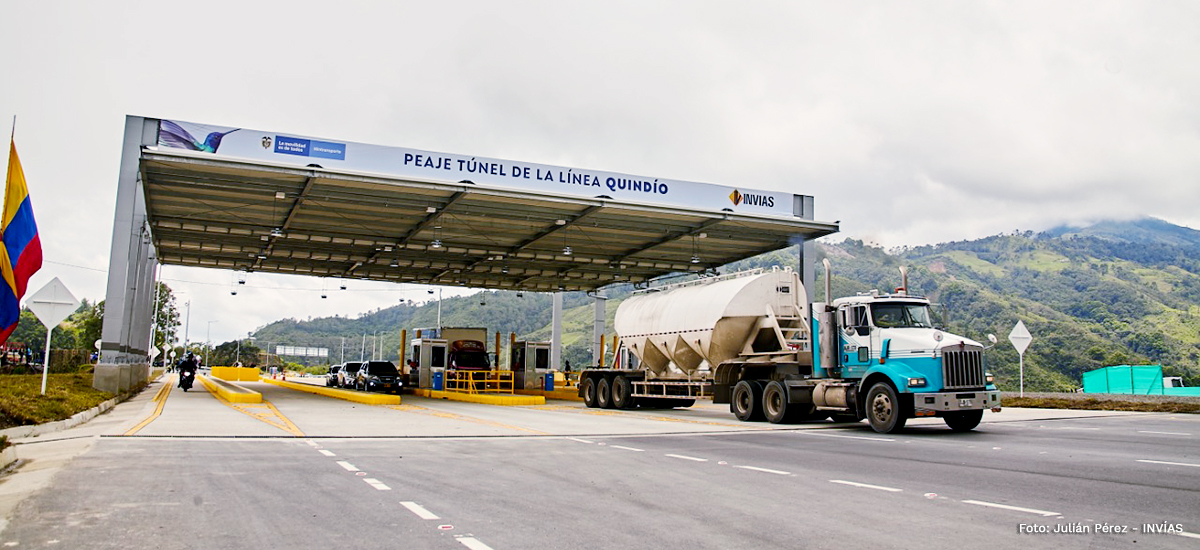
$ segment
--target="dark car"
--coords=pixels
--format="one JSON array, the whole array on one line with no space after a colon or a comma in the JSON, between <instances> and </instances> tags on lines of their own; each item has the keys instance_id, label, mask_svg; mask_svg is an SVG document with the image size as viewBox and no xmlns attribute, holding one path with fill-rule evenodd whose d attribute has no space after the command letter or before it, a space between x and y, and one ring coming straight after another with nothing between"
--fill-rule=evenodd
<instances>
[{"instance_id":1,"label":"dark car","mask_svg":"<svg viewBox=\"0 0 1200 550\"><path fill-rule=\"evenodd\" d=\"M395 393L399 393L402 384L399 373L394 364L389 361L371 361L363 363L362 367L357 373L356 389L364 391L379 391Z\"/></svg>"},{"instance_id":2,"label":"dark car","mask_svg":"<svg viewBox=\"0 0 1200 550\"><path fill-rule=\"evenodd\" d=\"M364 363L361 362L346 362L339 371L338 376L338 386L342 388L351 388L355 386L358 372Z\"/></svg>"},{"instance_id":3,"label":"dark car","mask_svg":"<svg viewBox=\"0 0 1200 550\"><path fill-rule=\"evenodd\" d=\"M339 372L344 365L341 364L331 366L328 373L326 377L325 386L329 387L338 385L339 377Z\"/></svg>"}]
</instances>

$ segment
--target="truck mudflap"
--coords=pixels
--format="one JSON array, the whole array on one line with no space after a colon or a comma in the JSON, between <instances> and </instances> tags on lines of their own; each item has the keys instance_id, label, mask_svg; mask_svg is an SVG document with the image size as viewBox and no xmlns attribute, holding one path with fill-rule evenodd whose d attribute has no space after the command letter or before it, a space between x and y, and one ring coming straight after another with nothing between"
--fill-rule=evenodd
<instances>
[{"instance_id":1,"label":"truck mudflap","mask_svg":"<svg viewBox=\"0 0 1200 550\"><path fill-rule=\"evenodd\" d=\"M932 416L940 412L954 412L990 409L998 413L1001 407L999 391L987 391L961 392L927 393L913 393L914 416Z\"/></svg>"}]
</instances>

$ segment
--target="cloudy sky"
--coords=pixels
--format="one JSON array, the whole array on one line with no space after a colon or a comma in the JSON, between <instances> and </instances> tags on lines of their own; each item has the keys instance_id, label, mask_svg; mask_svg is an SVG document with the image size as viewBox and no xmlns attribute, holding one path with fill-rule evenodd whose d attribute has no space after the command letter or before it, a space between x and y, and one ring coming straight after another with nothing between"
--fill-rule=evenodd
<instances>
[{"instance_id":1,"label":"cloudy sky","mask_svg":"<svg viewBox=\"0 0 1200 550\"><path fill-rule=\"evenodd\" d=\"M361 142L814 195L819 220L841 222L842 234L890 247L977 238L997 233L1148 215L1200 229L1200 6L1197 2L718 2L714 1L376 2L92 2L0 0L0 117L6 130L17 116L16 140L32 194L46 261L30 286L32 292L57 275L79 297L104 298L124 115L133 114ZM252 274L238 297L229 295L232 273L166 266L162 276L190 302L191 339L229 340L281 317L348 315L428 296L423 288L351 282L343 293L335 281Z\"/></svg>"}]
</instances>

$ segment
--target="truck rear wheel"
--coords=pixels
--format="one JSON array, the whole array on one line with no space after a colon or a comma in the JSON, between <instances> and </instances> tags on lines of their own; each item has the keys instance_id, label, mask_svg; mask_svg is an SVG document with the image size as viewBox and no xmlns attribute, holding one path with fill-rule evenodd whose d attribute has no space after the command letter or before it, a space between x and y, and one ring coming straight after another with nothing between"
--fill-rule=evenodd
<instances>
[{"instance_id":1,"label":"truck rear wheel","mask_svg":"<svg viewBox=\"0 0 1200 550\"><path fill-rule=\"evenodd\" d=\"M636 405L635 399L632 396L632 383L625 375L618 375L613 380L611 387L611 399L613 407L620 409L633 409Z\"/></svg>"},{"instance_id":2,"label":"truck rear wheel","mask_svg":"<svg viewBox=\"0 0 1200 550\"><path fill-rule=\"evenodd\" d=\"M795 404L789 405L788 400L787 390L779 381L770 381L763 390L762 407L765 418L772 423L790 423L795 421L799 415L796 414L802 406Z\"/></svg>"},{"instance_id":3,"label":"truck rear wheel","mask_svg":"<svg viewBox=\"0 0 1200 550\"><path fill-rule=\"evenodd\" d=\"M968 411L945 413L944 420L951 429L956 432L970 431L977 427L981 421L983 416L983 410L977 410L973 411Z\"/></svg>"},{"instance_id":4,"label":"truck rear wheel","mask_svg":"<svg viewBox=\"0 0 1200 550\"><path fill-rule=\"evenodd\" d=\"M597 394L595 381L590 377L583 379L581 383L581 392L585 405L589 408L597 408Z\"/></svg>"},{"instance_id":5,"label":"truck rear wheel","mask_svg":"<svg viewBox=\"0 0 1200 550\"><path fill-rule=\"evenodd\" d=\"M608 378L602 378L596 386L596 405L601 408L610 409L614 406L612 398L611 384Z\"/></svg>"},{"instance_id":6,"label":"truck rear wheel","mask_svg":"<svg viewBox=\"0 0 1200 550\"><path fill-rule=\"evenodd\" d=\"M741 421L758 421L763 419L763 411L761 403L763 392L761 383L754 381L743 380L738 382L734 388L730 405L731 412Z\"/></svg>"},{"instance_id":7,"label":"truck rear wheel","mask_svg":"<svg viewBox=\"0 0 1200 550\"><path fill-rule=\"evenodd\" d=\"M893 387L885 382L878 382L871 387L866 398L866 417L874 430L880 433L895 433L903 429L907 419L906 415L896 391Z\"/></svg>"}]
</instances>

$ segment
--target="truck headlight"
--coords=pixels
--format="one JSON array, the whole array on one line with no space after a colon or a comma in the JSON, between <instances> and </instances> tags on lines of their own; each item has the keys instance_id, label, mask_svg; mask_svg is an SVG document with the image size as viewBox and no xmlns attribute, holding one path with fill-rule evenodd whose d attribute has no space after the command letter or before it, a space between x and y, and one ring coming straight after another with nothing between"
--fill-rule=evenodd
<instances>
[{"instance_id":1,"label":"truck headlight","mask_svg":"<svg viewBox=\"0 0 1200 550\"><path fill-rule=\"evenodd\" d=\"M986 374L985 375L985 380L987 384L994 384L995 380L994 374L988 373Z\"/></svg>"},{"instance_id":2,"label":"truck headlight","mask_svg":"<svg viewBox=\"0 0 1200 550\"><path fill-rule=\"evenodd\" d=\"M926 379L922 377L917 377L913 378L909 378L907 385L910 387L922 387L926 386Z\"/></svg>"}]
</instances>

